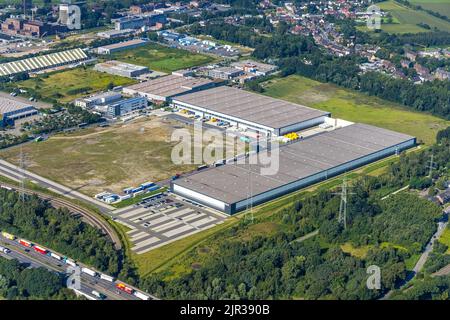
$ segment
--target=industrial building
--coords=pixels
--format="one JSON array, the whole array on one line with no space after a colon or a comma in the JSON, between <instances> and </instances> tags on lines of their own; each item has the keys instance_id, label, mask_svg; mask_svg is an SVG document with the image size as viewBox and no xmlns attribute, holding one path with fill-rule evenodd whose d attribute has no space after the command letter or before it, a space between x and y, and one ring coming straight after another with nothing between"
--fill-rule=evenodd
<instances>
[{"instance_id":1,"label":"industrial building","mask_svg":"<svg viewBox=\"0 0 450 320\"><path fill-rule=\"evenodd\" d=\"M72 50L68 50L30 58L11 62L7 63L0 64L0 76L8 76L23 72L34 72L60 66L77 63L89 59L85 52L81 49L74 49Z\"/></svg>"},{"instance_id":2,"label":"industrial building","mask_svg":"<svg viewBox=\"0 0 450 320\"><path fill-rule=\"evenodd\" d=\"M92 108L97 105L104 105L112 103L118 101L122 98L122 94L120 92L112 91L109 91L87 97L75 100L74 104L79 107L83 108L88 109Z\"/></svg>"},{"instance_id":3,"label":"industrial building","mask_svg":"<svg viewBox=\"0 0 450 320\"><path fill-rule=\"evenodd\" d=\"M115 26L115 30L135 29L139 29L145 27L151 27L157 24L164 24L168 21L166 15L162 13L152 12L153 13L139 14L141 15L123 17L113 20Z\"/></svg>"},{"instance_id":4,"label":"industrial building","mask_svg":"<svg viewBox=\"0 0 450 320\"><path fill-rule=\"evenodd\" d=\"M14 100L6 98L0 97L0 126L14 125L14 120L20 119L34 115L35 115L39 112L34 108L34 106Z\"/></svg>"},{"instance_id":5,"label":"industrial building","mask_svg":"<svg viewBox=\"0 0 450 320\"><path fill-rule=\"evenodd\" d=\"M247 73L253 74L257 76L266 76L274 72L278 69L278 67L274 65L268 64L263 63L252 60L243 60L245 61L240 61L232 63L231 66L235 68L243 71Z\"/></svg>"},{"instance_id":6,"label":"industrial building","mask_svg":"<svg viewBox=\"0 0 450 320\"><path fill-rule=\"evenodd\" d=\"M129 36L133 35L136 31L133 29L114 30L116 29L112 30L110 30L99 32L97 34L97 36L106 39L111 39Z\"/></svg>"},{"instance_id":7,"label":"industrial building","mask_svg":"<svg viewBox=\"0 0 450 320\"><path fill-rule=\"evenodd\" d=\"M124 93L130 95L138 95L146 98L154 102L165 102L174 97L187 93L206 89L217 85L217 83L208 79L200 78L186 77L173 74L126 87L123 90Z\"/></svg>"},{"instance_id":8,"label":"industrial building","mask_svg":"<svg viewBox=\"0 0 450 320\"><path fill-rule=\"evenodd\" d=\"M225 86L222 86L206 90L182 95L174 98L172 102L174 107L191 111L204 118L216 118L229 123L243 129L248 129L271 135L279 136L292 132L297 131L323 123L330 113L300 105L238 89Z\"/></svg>"},{"instance_id":9,"label":"industrial building","mask_svg":"<svg viewBox=\"0 0 450 320\"><path fill-rule=\"evenodd\" d=\"M113 44L99 47L97 48L97 52L98 54L107 55L124 50L128 50L134 48L140 47L146 45L147 41L140 39L134 39L132 40L126 41Z\"/></svg>"},{"instance_id":10,"label":"industrial building","mask_svg":"<svg viewBox=\"0 0 450 320\"><path fill-rule=\"evenodd\" d=\"M111 118L119 117L127 114L147 107L148 103L147 99L142 97L134 97L132 98L124 99L108 105L106 111L105 116Z\"/></svg>"},{"instance_id":11,"label":"industrial building","mask_svg":"<svg viewBox=\"0 0 450 320\"><path fill-rule=\"evenodd\" d=\"M243 71L236 68L230 67L219 67L221 68L212 69L208 71L208 76L216 79L231 80L237 77L238 77L244 73Z\"/></svg>"},{"instance_id":12,"label":"industrial building","mask_svg":"<svg viewBox=\"0 0 450 320\"><path fill-rule=\"evenodd\" d=\"M113 60L102 63L95 64L94 70L101 72L103 72L114 75L132 78L137 77L144 74L151 72L148 67L131 64Z\"/></svg>"},{"instance_id":13,"label":"industrial building","mask_svg":"<svg viewBox=\"0 0 450 320\"><path fill-rule=\"evenodd\" d=\"M280 147L278 160L279 165L277 173L273 175L261 175L262 164L238 164L234 163L208 169L189 176L171 182L171 191L189 199L229 214L233 214L243 210L250 206L262 203L354 169L382 158L398 153L403 150L414 146L416 142L415 137L363 124L352 124L335 130L312 136L298 142Z\"/></svg>"}]
</instances>

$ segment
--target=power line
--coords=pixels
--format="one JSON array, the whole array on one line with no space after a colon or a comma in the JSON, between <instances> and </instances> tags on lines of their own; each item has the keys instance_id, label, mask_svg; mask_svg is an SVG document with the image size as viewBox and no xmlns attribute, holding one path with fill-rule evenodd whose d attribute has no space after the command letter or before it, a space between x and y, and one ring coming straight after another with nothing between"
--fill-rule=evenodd
<instances>
[{"instance_id":1,"label":"power line","mask_svg":"<svg viewBox=\"0 0 450 320\"><path fill-rule=\"evenodd\" d=\"M339 210L338 223L343 224L345 230L347 226L347 214L348 196L353 194L355 193L348 192L348 184L347 179L345 176L341 187L341 192L336 193L332 193L341 197L340 206Z\"/></svg>"},{"instance_id":2,"label":"power line","mask_svg":"<svg viewBox=\"0 0 450 320\"><path fill-rule=\"evenodd\" d=\"M431 179L432 177L432 173L435 168L436 163L434 161L434 154L431 154L430 159L430 161L428 163L429 174L428 175Z\"/></svg>"}]
</instances>

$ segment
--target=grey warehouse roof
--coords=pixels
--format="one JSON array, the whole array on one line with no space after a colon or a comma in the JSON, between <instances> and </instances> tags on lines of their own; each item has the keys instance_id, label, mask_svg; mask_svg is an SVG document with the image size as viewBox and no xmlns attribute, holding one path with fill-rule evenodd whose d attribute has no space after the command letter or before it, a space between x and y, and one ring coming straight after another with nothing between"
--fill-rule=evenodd
<instances>
[{"instance_id":1,"label":"grey warehouse roof","mask_svg":"<svg viewBox=\"0 0 450 320\"><path fill-rule=\"evenodd\" d=\"M0 97L0 114L4 114L10 112L17 111L25 108L32 107L32 105L24 103L14 100L2 97L1 99Z\"/></svg>"},{"instance_id":2,"label":"grey warehouse roof","mask_svg":"<svg viewBox=\"0 0 450 320\"><path fill-rule=\"evenodd\" d=\"M213 81L203 78L197 78L187 77L175 75L168 75L156 79L129 86L126 89L155 95L163 97L170 97L179 94L185 93L208 84L212 83Z\"/></svg>"},{"instance_id":3,"label":"grey warehouse roof","mask_svg":"<svg viewBox=\"0 0 450 320\"><path fill-rule=\"evenodd\" d=\"M363 124L354 124L339 129L310 137L293 144L280 147L279 152L279 169L276 175L269 176L260 174L261 165L251 165L252 195L254 196L349 162L413 139L415 137ZM248 191L249 171L249 164L229 164L200 172L173 182L178 185L230 204L246 199Z\"/></svg>"},{"instance_id":4,"label":"grey warehouse roof","mask_svg":"<svg viewBox=\"0 0 450 320\"><path fill-rule=\"evenodd\" d=\"M212 111L224 114L233 117L238 118L268 127L273 128L283 128L288 126L294 124L317 118L321 116L329 115L329 113L319 110L277 99L226 86L222 86L198 92L190 93L177 97L174 102L178 102L185 103Z\"/></svg>"}]
</instances>

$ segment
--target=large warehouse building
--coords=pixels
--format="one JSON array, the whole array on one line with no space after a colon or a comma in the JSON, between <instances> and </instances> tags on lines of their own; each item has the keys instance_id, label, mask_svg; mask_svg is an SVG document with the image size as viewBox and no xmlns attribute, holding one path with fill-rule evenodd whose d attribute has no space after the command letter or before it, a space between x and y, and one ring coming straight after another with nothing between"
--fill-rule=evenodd
<instances>
[{"instance_id":1,"label":"large warehouse building","mask_svg":"<svg viewBox=\"0 0 450 320\"><path fill-rule=\"evenodd\" d=\"M31 105L14 100L6 98L0 97L0 126L14 125L14 121L20 119L34 115L39 112Z\"/></svg>"},{"instance_id":2,"label":"large warehouse building","mask_svg":"<svg viewBox=\"0 0 450 320\"><path fill-rule=\"evenodd\" d=\"M103 46L97 48L97 53L100 54L105 55L109 55L120 51L133 49L139 47L144 46L148 43L146 40L138 39L134 39L132 40L126 41Z\"/></svg>"},{"instance_id":3,"label":"large warehouse building","mask_svg":"<svg viewBox=\"0 0 450 320\"><path fill-rule=\"evenodd\" d=\"M85 52L81 49L74 49L72 50L68 50L30 58L2 64L0 64L0 76L8 76L23 72L34 72L46 69L65 65L72 64L83 61L89 59Z\"/></svg>"},{"instance_id":4,"label":"large warehouse building","mask_svg":"<svg viewBox=\"0 0 450 320\"><path fill-rule=\"evenodd\" d=\"M131 64L113 60L105 62L96 64L94 68L95 71L103 72L108 73L114 75L132 78L137 77L144 74L151 72L148 67Z\"/></svg>"},{"instance_id":5,"label":"large warehouse building","mask_svg":"<svg viewBox=\"0 0 450 320\"><path fill-rule=\"evenodd\" d=\"M147 81L124 88L123 93L130 95L138 95L144 97L153 102L165 102L172 98L182 94L210 88L216 85L217 83L208 79L200 78L186 77L173 74L170 75Z\"/></svg>"},{"instance_id":6,"label":"large warehouse building","mask_svg":"<svg viewBox=\"0 0 450 320\"><path fill-rule=\"evenodd\" d=\"M300 105L234 88L224 86L211 89L183 95L174 98L172 102L173 106L180 109L186 109L195 113L205 118L218 118L238 127L257 131L271 135L277 136L311 127L323 123L330 113Z\"/></svg>"},{"instance_id":7,"label":"large warehouse building","mask_svg":"<svg viewBox=\"0 0 450 320\"><path fill-rule=\"evenodd\" d=\"M277 175L261 175L261 166L235 163L209 169L172 182L171 191L179 195L229 214L233 214L246 209L249 204L256 205L348 171L377 160L397 153L415 145L416 139L411 136L363 124L354 124L313 136L292 144L280 147L279 154L279 169ZM251 189L248 188L251 181Z\"/></svg>"}]
</instances>

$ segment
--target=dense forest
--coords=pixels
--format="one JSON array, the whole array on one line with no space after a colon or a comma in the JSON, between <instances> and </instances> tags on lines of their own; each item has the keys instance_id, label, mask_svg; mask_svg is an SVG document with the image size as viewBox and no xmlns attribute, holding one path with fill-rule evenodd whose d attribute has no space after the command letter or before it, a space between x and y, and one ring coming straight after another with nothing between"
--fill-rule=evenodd
<instances>
[{"instance_id":1,"label":"dense forest","mask_svg":"<svg viewBox=\"0 0 450 320\"><path fill-rule=\"evenodd\" d=\"M121 264L121 253L116 251L111 241L97 229L83 222L82 220L71 215L67 209L57 209L53 207L47 202L42 200L36 196L27 196L26 201L22 202L19 193L2 189L0 191L0 230L5 231L41 244L76 260L83 262L109 274L116 275L119 273Z\"/></svg>"},{"instance_id":2,"label":"dense forest","mask_svg":"<svg viewBox=\"0 0 450 320\"><path fill-rule=\"evenodd\" d=\"M60 300L73 300L77 299L74 293L64 287L64 278L59 274L47 270L43 268L27 268L16 260L10 260L0 257L0 296L10 300Z\"/></svg>"},{"instance_id":3,"label":"dense forest","mask_svg":"<svg viewBox=\"0 0 450 320\"><path fill-rule=\"evenodd\" d=\"M442 139L441 143L421 152L402 154L399 162L390 165L386 173L379 176L363 176L352 183L348 206L347 228L338 222L340 198L331 191L321 191L315 194L297 195L288 205L266 217L258 219L253 224L242 220L239 225L218 233L203 246L188 253L179 263L186 264L187 271L178 273L179 267L152 275L141 282L142 287L162 298L179 299L281 299L299 298L314 299L373 299L381 297L384 293L399 286L405 280L418 257L437 228L437 222L442 216L442 209L431 201L417 196L414 191L385 196L417 179L427 178L427 163L432 152L435 157L436 166L432 175L435 180L447 174L450 163L450 141ZM381 290L370 290L366 288L367 266L375 265L381 268ZM439 244L441 252L448 249L445 245Z\"/></svg>"}]
</instances>

